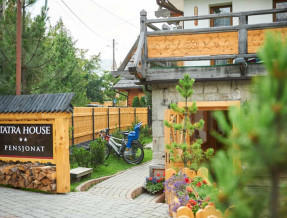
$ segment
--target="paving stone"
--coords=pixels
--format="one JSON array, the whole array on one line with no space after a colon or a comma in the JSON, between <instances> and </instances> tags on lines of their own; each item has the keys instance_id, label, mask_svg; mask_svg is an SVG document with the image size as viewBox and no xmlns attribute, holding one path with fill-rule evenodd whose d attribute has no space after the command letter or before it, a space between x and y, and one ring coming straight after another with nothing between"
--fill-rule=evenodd
<instances>
[{"instance_id":1,"label":"paving stone","mask_svg":"<svg viewBox=\"0 0 287 218\"><path fill-rule=\"evenodd\" d=\"M44 217L48 218L53 217L68 217L87 218L91 217L96 218L129 217L133 218L156 217L168 217L167 212L168 208L166 204L162 204L150 203L154 196L141 196L141 195L133 200L130 197L132 191L141 186L149 173L149 167L150 163L146 163L127 170L120 174L98 184L86 192L80 192L57 195L40 193L30 192L3 187L0 187L0 193L1 199L5 199L5 201L1 201L0 213L0 217ZM30 211L26 211L28 207Z\"/></svg>"}]
</instances>

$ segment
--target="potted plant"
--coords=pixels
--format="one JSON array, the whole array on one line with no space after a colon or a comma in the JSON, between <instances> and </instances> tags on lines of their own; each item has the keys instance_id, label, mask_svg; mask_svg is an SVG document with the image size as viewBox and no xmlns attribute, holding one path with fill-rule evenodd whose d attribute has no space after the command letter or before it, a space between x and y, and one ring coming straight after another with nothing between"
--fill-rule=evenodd
<instances>
[{"instance_id":1,"label":"potted plant","mask_svg":"<svg viewBox=\"0 0 287 218\"><path fill-rule=\"evenodd\" d=\"M145 183L144 188L148 193L152 194L156 194L163 191L164 189L164 182L165 180L164 175L162 176L159 174L155 175L157 176L151 177L147 177Z\"/></svg>"}]
</instances>

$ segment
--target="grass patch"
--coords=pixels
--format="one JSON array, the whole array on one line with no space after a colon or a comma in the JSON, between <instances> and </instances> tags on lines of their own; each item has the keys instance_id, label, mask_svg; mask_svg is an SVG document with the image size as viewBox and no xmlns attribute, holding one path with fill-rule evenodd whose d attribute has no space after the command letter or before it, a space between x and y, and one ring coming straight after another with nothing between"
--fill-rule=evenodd
<instances>
[{"instance_id":1,"label":"grass patch","mask_svg":"<svg viewBox=\"0 0 287 218\"><path fill-rule=\"evenodd\" d=\"M150 143L152 143L153 139L152 137L148 137L147 136L143 138L142 138L140 142L141 142L141 144L145 146L146 145Z\"/></svg>"},{"instance_id":2,"label":"grass patch","mask_svg":"<svg viewBox=\"0 0 287 218\"><path fill-rule=\"evenodd\" d=\"M71 191L74 192L76 191L76 187L80 184L88 180L112 175L116 173L138 165L134 165L126 163L123 158L120 158L118 161L118 157L115 155L110 155L108 159L106 161L105 165L101 166L93 171L91 177L87 178L84 179L79 182L75 182L71 183ZM142 163L152 160L152 150L148 149L144 149L144 155L145 153ZM107 165L109 166L104 166Z\"/></svg>"}]
</instances>

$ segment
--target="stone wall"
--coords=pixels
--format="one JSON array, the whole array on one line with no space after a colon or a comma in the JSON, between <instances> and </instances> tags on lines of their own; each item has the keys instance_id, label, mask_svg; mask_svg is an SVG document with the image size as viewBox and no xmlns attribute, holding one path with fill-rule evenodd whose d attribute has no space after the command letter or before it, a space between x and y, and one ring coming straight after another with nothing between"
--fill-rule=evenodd
<instances>
[{"instance_id":1,"label":"stone wall","mask_svg":"<svg viewBox=\"0 0 287 218\"><path fill-rule=\"evenodd\" d=\"M155 84L152 88L152 114L153 144L153 164L164 164L165 143L164 132L164 127L163 123L164 119L164 113L166 109L168 109L169 104L172 103L183 102L184 99L178 94L175 88L176 84ZM243 102L249 100L251 95L250 87L251 81L249 80L238 80L236 81L221 81L199 82L195 82L193 87L194 91L192 97L188 100L193 101L239 101Z\"/></svg>"}]
</instances>

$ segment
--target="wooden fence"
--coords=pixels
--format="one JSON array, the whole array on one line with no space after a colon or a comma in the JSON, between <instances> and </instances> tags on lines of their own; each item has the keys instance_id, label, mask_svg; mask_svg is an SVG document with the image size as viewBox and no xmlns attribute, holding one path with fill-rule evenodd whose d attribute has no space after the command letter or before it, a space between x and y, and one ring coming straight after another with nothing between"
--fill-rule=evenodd
<instances>
[{"instance_id":1,"label":"wooden fence","mask_svg":"<svg viewBox=\"0 0 287 218\"><path fill-rule=\"evenodd\" d=\"M133 122L139 121L143 122L143 126L148 124L148 108L136 108L106 107L100 107L96 108L88 107L75 107L74 110L72 119L70 121L70 129L69 133L70 139L70 145L76 144L87 141L92 140L96 138L99 131L106 128L110 128L111 131L115 131L118 127L120 130L124 130L131 126Z\"/></svg>"}]
</instances>

